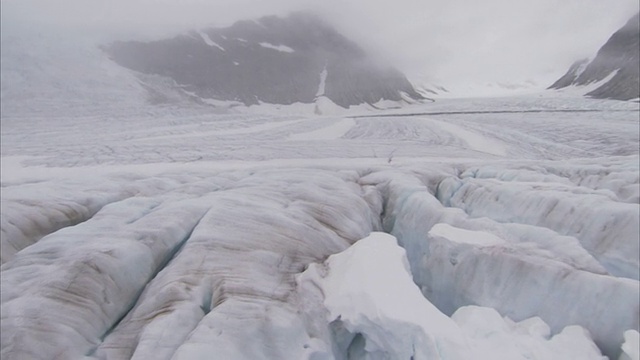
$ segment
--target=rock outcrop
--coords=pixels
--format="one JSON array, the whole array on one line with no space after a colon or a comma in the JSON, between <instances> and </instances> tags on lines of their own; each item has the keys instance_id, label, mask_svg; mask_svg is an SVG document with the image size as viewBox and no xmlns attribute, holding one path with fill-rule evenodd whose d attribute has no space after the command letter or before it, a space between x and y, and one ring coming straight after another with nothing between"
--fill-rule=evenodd
<instances>
[{"instance_id":1,"label":"rock outcrop","mask_svg":"<svg viewBox=\"0 0 640 360\"><path fill-rule=\"evenodd\" d=\"M573 64L566 74L553 84L550 88L557 89L573 86L587 85L608 79L609 80L585 95L596 98L605 98L623 100L637 99L640 95L640 69L639 65L640 59L640 21L639 14L636 14L604 44L592 61L581 60Z\"/></svg>"}]
</instances>

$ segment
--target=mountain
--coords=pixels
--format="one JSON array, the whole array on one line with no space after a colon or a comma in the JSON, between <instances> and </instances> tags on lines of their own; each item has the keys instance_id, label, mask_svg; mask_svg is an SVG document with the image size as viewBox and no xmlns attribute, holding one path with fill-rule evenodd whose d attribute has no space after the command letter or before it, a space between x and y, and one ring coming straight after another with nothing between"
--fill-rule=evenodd
<instances>
[{"instance_id":1,"label":"mountain","mask_svg":"<svg viewBox=\"0 0 640 360\"><path fill-rule=\"evenodd\" d=\"M585 95L596 98L605 98L623 100L630 100L640 97L640 69L638 65L640 60L640 14L636 14L623 27L613 34L601 48L593 60L581 60L573 64L565 75L555 82L550 88L557 89L573 86L585 85L609 79L594 90Z\"/></svg>"},{"instance_id":2,"label":"mountain","mask_svg":"<svg viewBox=\"0 0 640 360\"><path fill-rule=\"evenodd\" d=\"M365 53L360 47L337 32L315 16L307 14L296 13L284 18L272 16L249 21L240 21L229 27L194 31L168 39L148 42L130 41L115 42L104 48L111 59L123 66L143 74L158 75L172 79L186 93L205 99L239 102L245 105L258 104L262 102L275 104L312 103L320 96L325 96L341 107L366 103L373 104L381 100L415 100L422 99L402 73L391 67L379 64Z\"/></svg>"}]
</instances>

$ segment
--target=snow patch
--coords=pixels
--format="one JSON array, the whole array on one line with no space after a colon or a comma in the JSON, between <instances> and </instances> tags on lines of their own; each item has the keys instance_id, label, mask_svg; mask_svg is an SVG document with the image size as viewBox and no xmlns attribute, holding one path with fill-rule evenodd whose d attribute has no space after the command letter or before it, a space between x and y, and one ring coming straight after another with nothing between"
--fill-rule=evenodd
<instances>
[{"instance_id":1,"label":"snow patch","mask_svg":"<svg viewBox=\"0 0 640 360\"><path fill-rule=\"evenodd\" d=\"M640 333L636 330L629 330L624 333L624 337L625 341L622 346L622 353L619 360L640 360Z\"/></svg>"},{"instance_id":2,"label":"snow patch","mask_svg":"<svg viewBox=\"0 0 640 360\"><path fill-rule=\"evenodd\" d=\"M316 97L323 96L325 92L325 88L327 76L328 74L327 67L326 64L323 70L320 74L320 81L318 89L316 95Z\"/></svg>"},{"instance_id":3,"label":"snow patch","mask_svg":"<svg viewBox=\"0 0 640 360\"><path fill-rule=\"evenodd\" d=\"M266 42L262 42L258 44L265 48L267 48L287 53L291 53L295 52L295 50L285 45L274 45L270 43Z\"/></svg>"},{"instance_id":4,"label":"snow patch","mask_svg":"<svg viewBox=\"0 0 640 360\"><path fill-rule=\"evenodd\" d=\"M433 227L429 232L430 235L443 237L455 242L462 244L470 244L482 247L489 246L504 245L505 241L494 235L483 231L474 231L457 228L445 223L440 223L433 226Z\"/></svg>"},{"instance_id":5,"label":"snow patch","mask_svg":"<svg viewBox=\"0 0 640 360\"><path fill-rule=\"evenodd\" d=\"M224 48L209 38L208 34L207 34L203 32L199 32L199 34L203 40L207 45L212 47L216 47L223 51L227 51Z\"/></svg>"},{"instance_id":6,"label":"snow patch","mask_svg":"<svg viewBox=\"0 0 640 360\"><path fill-rule=\"evenodd\" d=\"M607 83L616 76L620 69L616 69L604 78L601 80L592 82L588 84L584 85L574 85L568 86L564 88L549 90L553 93L557 93L565 95L574 96L583 96L599 88Z\"/></svg>"}]
</instances>

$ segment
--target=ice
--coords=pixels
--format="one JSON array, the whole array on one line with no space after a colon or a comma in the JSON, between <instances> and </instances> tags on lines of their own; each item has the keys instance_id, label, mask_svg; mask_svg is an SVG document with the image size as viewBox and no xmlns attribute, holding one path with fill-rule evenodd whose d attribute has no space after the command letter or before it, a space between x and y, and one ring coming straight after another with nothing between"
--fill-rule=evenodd
<instances>
[{"instance_id":1,"label":"ice","mask_svg":"<svg viewBox=\"0 0 640 360\"><path fill-rule=\"evenodd\" d=\"M456 228L447 224L441 223L433 226L430 231L429 234L433 236L443 237L455 242L462 244L468 244L475 245L479 247L496 246L505 244L505 241L490 233L479 231L473 231Z\"/></svg>"},{"instance_id":2,"label":"ice","mask_svg":"<svg viewBox=\"0 0 640 360\"><path fill-rule=\"evenodd\" d=\"M316 95L316 97L323 96L325 95L325 90L326 80L328 73L327 69L325 64L325 67L321 73L320 74L320 81Z\"/></svg>"},{"instance_id":3,"label":"ice","mask_svg":"<svg viewBox=\"0 0 640 360\"><path fill-rule=\"evenodd\" d=\"M640 359L640 335L637 330L627 330L624 334L625 341L622 346L622 353L619 359L622 360L636 360Z\"/></svg>"},{"instance_id":4,"label":"ice","mask_svg":"<svg viewBox=\"0 0 640 360\"><path fill-rule=\"evenodd\" d=\"M592 359L603 359L599 350L591 340L588 332L578 326L567 327L553 337L549 328L540 318L532 318L516 323L501 316L493 309L474 306L461 307L450 319L424 298L412 280L404 250L397 246L396 240L388 234L373 233L341 253L331 256L322 264L313 264L297 278L303 310L314 312L308 327L328 344L320 349L332 349L331 358L342 359L427 359L431 358L452 359L565 359L569 358ZM320 308L324 308L325 324L319 317Z\"/></svg>"},{"instance_id":5,"label":"ice","mask_svg":"<svg viewBox=\"0 0 640 360\"><path fill-rule=\"evenodd\" d=\"M291 53L295 52L295 50L285 45L279 44L281 45L276 45L266 42L260 42L259 45L265 48L267 48L287 53Z\"/></svg>"},{"instance_id":6,"label":"ice","mask_svg":"<svg viewBox=\"0 0 640 360\"><path fill-rule=\"evenodd\" d=\"M295 358L303 352L303 343L309 339L295 327L296 312L295 301L290 295L295 286L293 276L310 263L342 250L369 232L378 228L376 213L379 205L373 197L368 203L359 193L366 191L349 180L351 175L338 176L328 172L270 170L241 176L228 190L214 192L206 197L207 210L180 251L162 271L148 284L127 316L120 321L97 347L93 356L100 358L198 358L215 353L230 358ZM292 352L298 344L301 352Z\"/></svg>"},{"instance_id":7,"label":"ice","mask_svg":"<svg viewBox=\"0 0 640 360\"><path fill-rule=\"evenodd\" d=\"M351 128L355 126L355 120L347 118L345 119L338 119L337 121L333 119L317 119L320 121L333 122L325 127L305 133L300 133L292 135L288 140L297 141L313 141L324 140L337 139L345 135Z\"/></svg>"},{"instance_id":8,"label":"ice","mask_svg":"<svg viewBox=\"0 0 640 360\"><path fill-rule=\"evenodd\" d=\"M47 358L53 353L66 358L77 358L86 354L121 316L125 315L141 290L186 239L207 208L196 202L191 205L178 201L160 205L156 199L131 199L104 208L90 220L72 228L64 229L48 236L22 251L2 266L2 356L9 358Z\"/></svg>"},{"instance_id":9,"label":"ice","mask_svg":"<svg viewBox=\"0 0 640 360\"><path fill-rule=\"evenodd\" d=\"M573 237L561 236L548 229L524 224L499 223L487 218L473 218L460 209L444 207L423 183L442 184L434 168L431 181L427 178L422 181L405 176L398 176L386 182L374 173L363 181L380 184L388 196L383 227L396 237L407 251L415 280L429 300L446 314L452 314L459 306L476 305L492 307L516 321L537 315L550 325L553 331L559 331L566 325L578 324L588 329L605 354L616 357L622 342L622 333L628 329L638 329L638 318L628 315L638 312L639 285L637 280L611 277ZM616 299L616 307L611 307L604 299ZM510 215L504 211L499 214Z\"/></svg>"},{"instance_id":10,"label":"ice","mask_svg":"<svg viewBox=\"0 0 640 360\"><path fill-rule=\"evenodd\" d=\"M225 49L220 45L212 40L211 39L208 34L207 34L203 32L198 32L198 33L206 44L212 47L216 47L220 49L221 51L225 51Z\"/></svg>"},{"instance_id":11,"label":"ice","mask_svg":"<svg viewBox=\"0 0 640 360\"><path fill-rule=\"evenodd\" d=\"M115 67L93 46L56 54L48 33L24 43L3 32L1 137L2 235L2 359L65 357L103 359L191 359L215 355L226 358L328 359L378 348L409 355L410 345L440 340L454 354L492 354L485 357L586 358L598 356L589 337L612 359L634 347L633 333L638 330L637 232L638 228L638 103L576 98L557 92L499 98L439 99L432 103L382 102L343 110L321 95L314 104L240 106L233 102L198 103L171 95L175 84L157 80L152 89L174 100L170 104L150 105L135 75ZM373 247L365 238L372 230L394 234L405 250L416 287L407 271L404 252L386 235L376 234ZM344 290L320 294L316 284L334 287L348 278ZM363 299L354 306L347 294ZM336 308L345 313L338 322Z\"/></svg>"},{"instance_id":12,"label":"ice","mask_svg":"<svg viewBox=\"0 0 640 360\"><path fill-rule=\"evenodd\" d=\"M454 124L439 121L431 120L433 122L439 127L461 139L467 144L470 149L477 151L494 155L502 156L506 155L507 152L503 145L495 141L491 141L484 137Z\"/></svg>"},{"instance_id":13,"label":"ice","mask_svg":"<svg viewBox=\"0 0 640 360\"><path fill-rule=\"evenodd\" d=\"M640 275L640 239L640 228L637 220L640 216L640 209L636 204L622 203L605 193L572 186L557 185L553 183L515 182L467 177L460 180L447 180L440 184L438 195L439 200L446 205L460 208L473 217L487 216L500 222L521 223L545 227L562 234L576 237L586 249L595 256L608 271L615 275L638 279Z\"/></svg>"}]
</instances>

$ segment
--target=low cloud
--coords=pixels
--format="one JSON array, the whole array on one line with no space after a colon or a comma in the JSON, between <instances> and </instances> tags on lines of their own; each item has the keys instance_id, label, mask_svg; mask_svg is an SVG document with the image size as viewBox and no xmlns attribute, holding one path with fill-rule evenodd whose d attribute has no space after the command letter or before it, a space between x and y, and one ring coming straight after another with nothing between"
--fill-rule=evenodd
<instances>
[{"instance_id":1,"label":"low cloud","mask_svg":"<svg viewBox=\"0 0 640 360\"><path fill-rule=\"evenodd\" d=\"M157 38L196 28L212 26L226 26L240 19L249 19L271 14L282 15L294 11L309 10L320 14L347 36L361 44L370 52L402 69L409 74L444 83L515 83L527 81L543 83L561 75L573 61L594 54L610 35L627 21L639 8L637 0L487 0L482 2L467 0L436 1L432 0L400 0L393 2L374 2L363 0L285 0L267 1L245 0L2 0L2 30L12 32L11 25L26 22L32 27L40 25L50 30L57 28L100 35L101 39L130 38Z\"/></svg>"}]
</instances>

